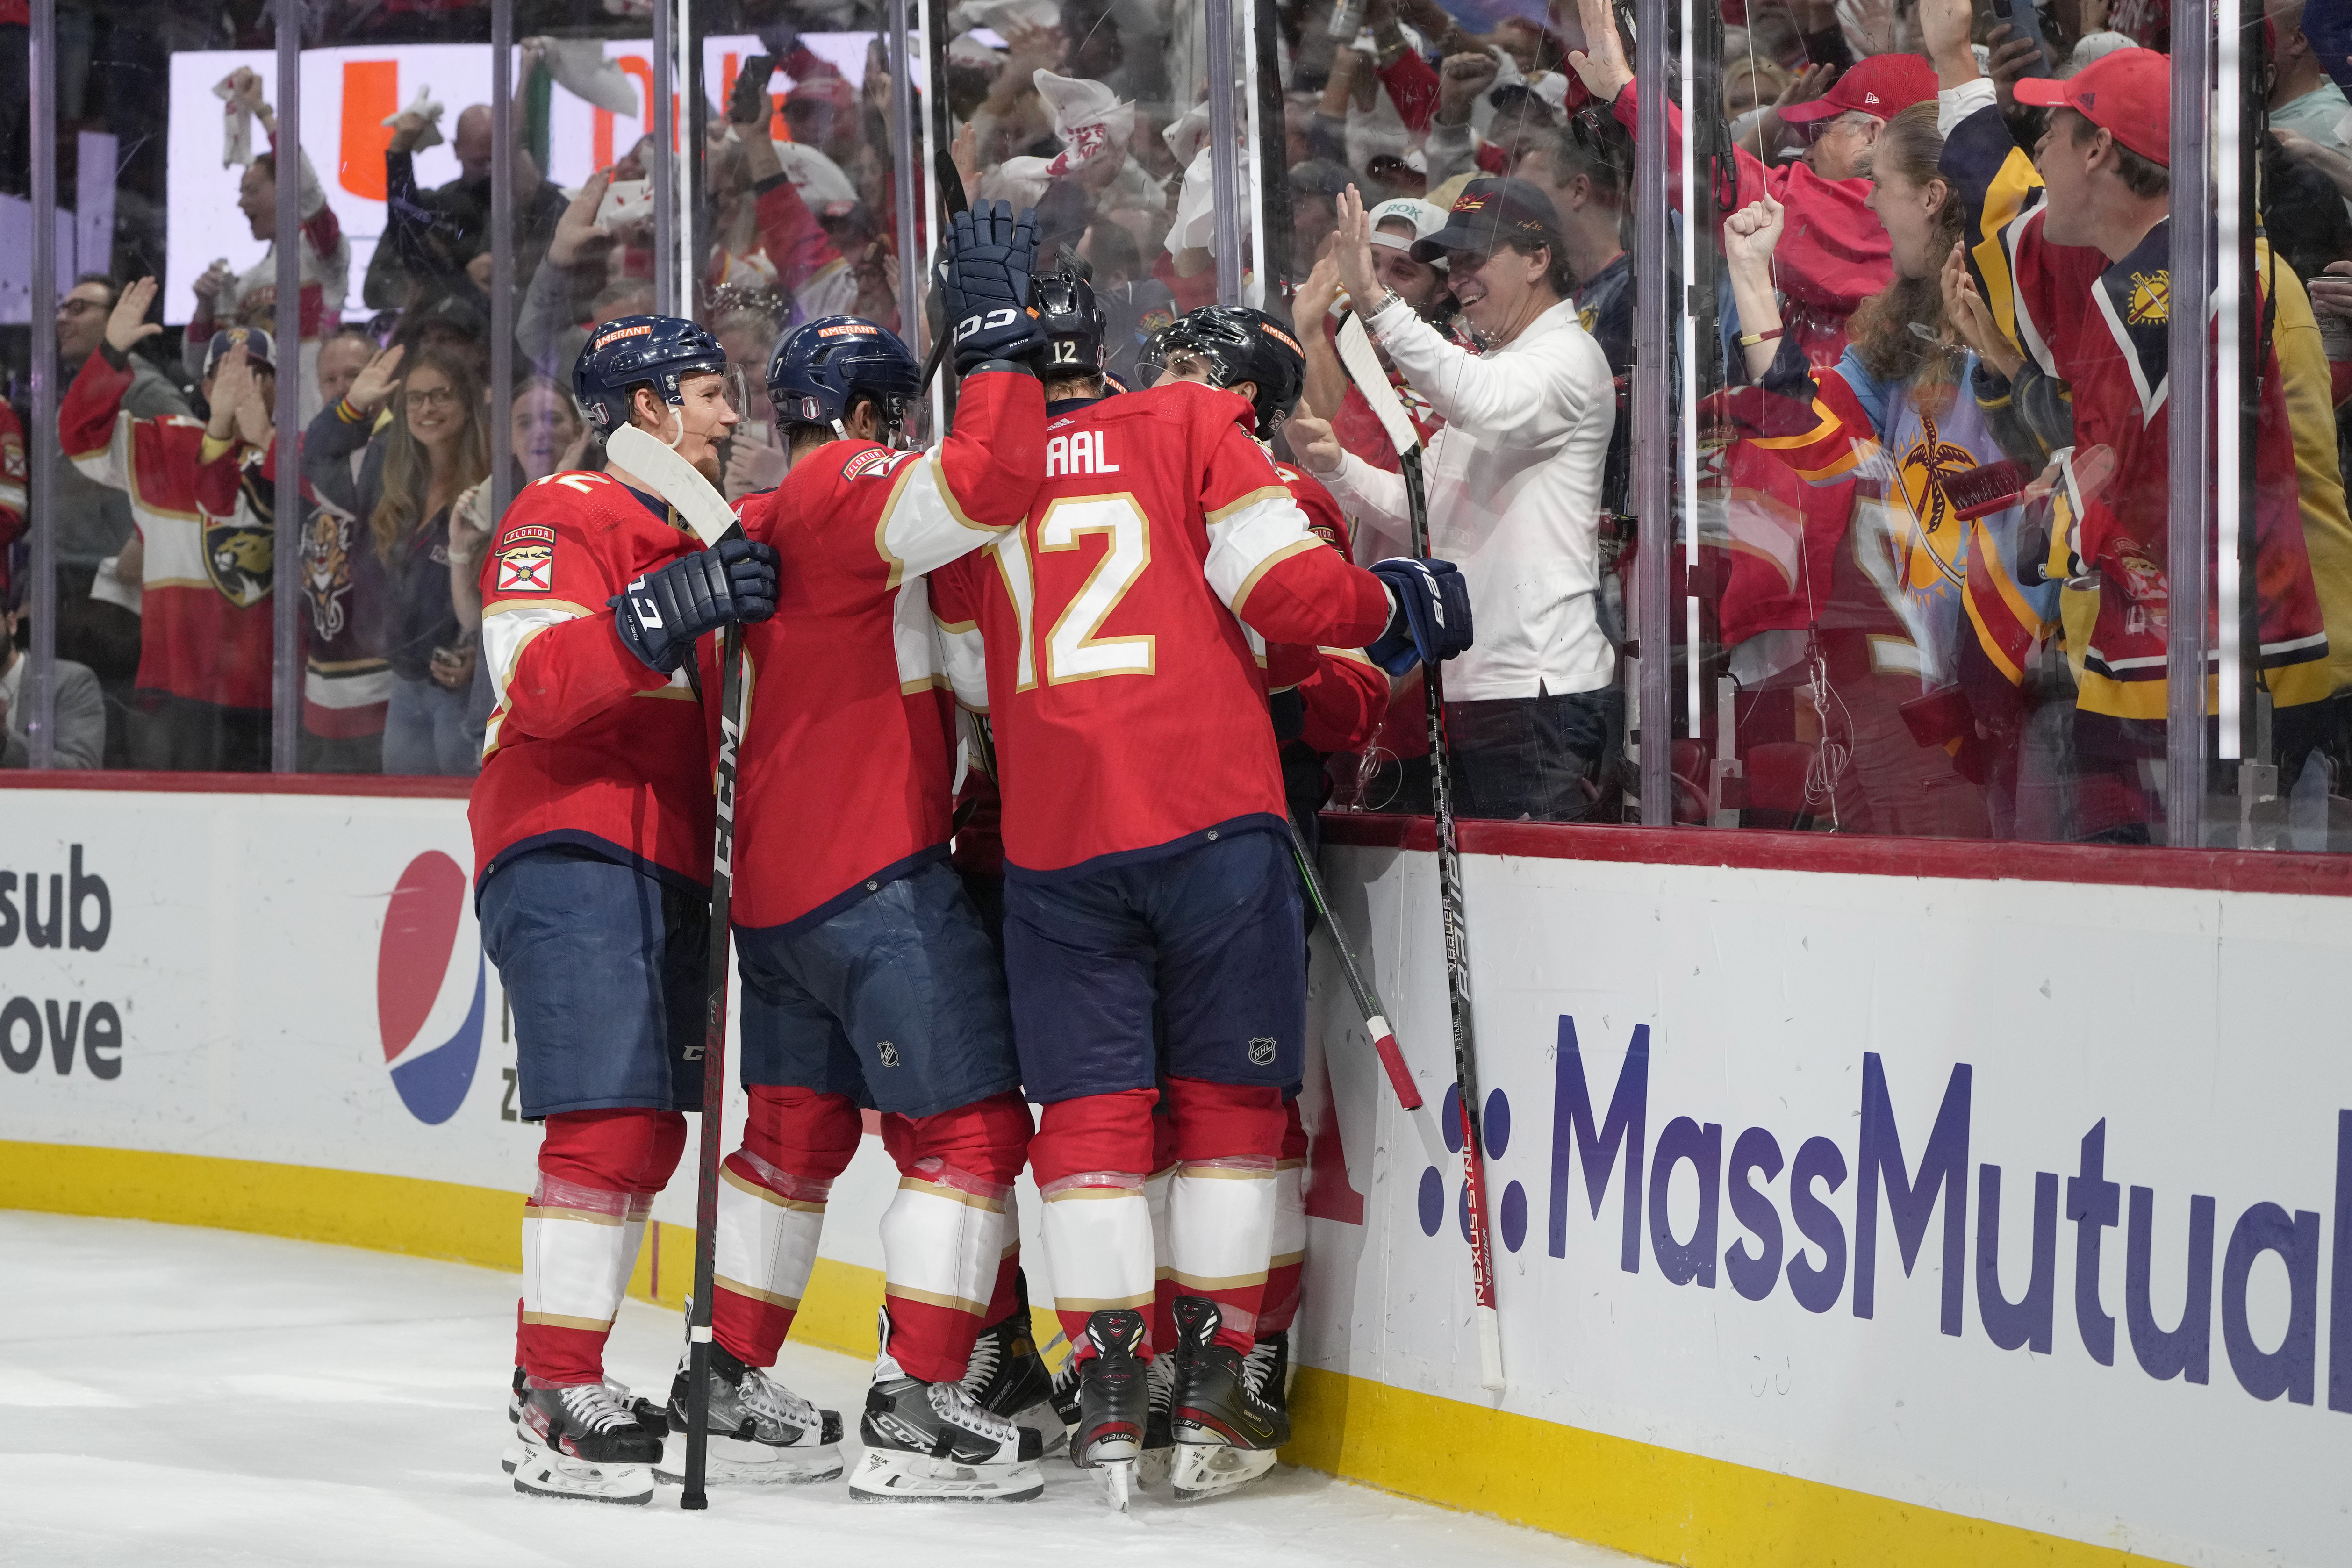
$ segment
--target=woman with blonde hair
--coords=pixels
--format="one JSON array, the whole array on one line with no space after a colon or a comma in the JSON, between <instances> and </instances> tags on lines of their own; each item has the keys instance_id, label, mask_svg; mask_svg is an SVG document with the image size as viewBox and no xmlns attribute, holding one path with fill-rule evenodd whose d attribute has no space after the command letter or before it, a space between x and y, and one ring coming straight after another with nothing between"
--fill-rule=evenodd
<instances>
[{"instance_id":1,"label":"woman with blonde hair","mask_svg":"<svg viewBox=\"0 0 2352 1568\"><path fill-rule=\"evenodd\" d=\"M1834 368L1817 371L1782 329L1770 267L1784 214L1769 196L1728 216L1723 242L1749 373L1758 384L1731 402L1748 434L1813 485L1859 480L1853 517L1833 555L1832 583L1811 634L1812 689L1823 720L1818 781L1833 823L1849 831L1970 837L2042 836L2054 825L2032 812L2018 821L2018 739L2031 702L2028 669L2054 623L2057 584L2042 582L2039 559L2020 559L2022 481L2004 460L2000 433L1969 388L1977 360L1947 317L1942 269L1960 235L1958 204L1938 170L1943 146L1932 101L1890 119L1869 155L1870 207L1887 233L1895 277L1849 318L1849 345Z\"/></svg>"}]
</instances>

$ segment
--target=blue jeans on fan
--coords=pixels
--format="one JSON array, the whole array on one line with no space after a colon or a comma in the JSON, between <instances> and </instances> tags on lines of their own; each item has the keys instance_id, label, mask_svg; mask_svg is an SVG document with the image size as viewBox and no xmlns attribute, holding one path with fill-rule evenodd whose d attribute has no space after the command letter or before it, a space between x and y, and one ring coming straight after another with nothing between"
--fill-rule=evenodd
<instances>
[{"instance_id":1,"label":"blue jeans on fan","mask_svg":"<svg viewBox=\"0 0 2352 1568\"><path fill-rule=\"evenodd\" d=\"M468 723L469 687L452 692L428 680L395 679L388 703L383 741L383 768L385 775L470 776L479 771L482 731Z\"/></svg>"}]
</instances>

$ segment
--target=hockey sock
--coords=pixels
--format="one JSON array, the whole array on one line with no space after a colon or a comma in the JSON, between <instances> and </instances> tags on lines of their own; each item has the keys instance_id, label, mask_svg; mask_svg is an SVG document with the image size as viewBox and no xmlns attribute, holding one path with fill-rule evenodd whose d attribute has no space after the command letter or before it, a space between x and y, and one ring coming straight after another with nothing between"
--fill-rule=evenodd
<instances>
[{"instance_id":1,"label":"hockey sock","mask_svg":"<svg viewBox=\"0 0 2352 1568\"><path fill-rule=\"evenodd\" d=\"M1206 1297L1219 1304L1221 1319L1215 1339L1246 1354L1253 1347L1272 1257L1277 1167L1285 1124L1279 1088L1176 1079L1169 1082L1181 1159L1169 1197L1169 1258L1178 1294Z\"/></svg>"},{"instance_id":2,"label":"hockey sock","mask_svg":"<svg viewBox=\"0 0 2352 1568\"><path fill-rule=\"evenodd\" d=\"M1256 1331L1261 1336L1291 1328L1300 1302L1307 1234L1303 1191L1308 1145L1296 1096L1284 1104L1286 1122L1276 1174L1276 1200L1269 1270Z\"/></svg>"},{"instance_id":3,"label":"hockey sock","mask_svg":"<svg viewBox=\"0 0 2352 1568\"><path fill-rule=\"evenodd\" d=\"M855 1155L863 1125L849 1097L799 1089L751 1085L744 1145L723 1162L719 1193L712 1320L715 1339L747 1366L772 1367L802 1301L814 1264L831 1185Z\"/></svg>"},{"instance_id":4,"label":"hockey sock","mask_svg":"<svg viewBox=\"0 0 2352 1568\"><path fill-rule=\"evenodd\" d=\"M1081 1346L1087 1318L1098 1309L1150 1309L1155 1295L1151 1218L1143 1189L1152 1148L1151 1113L1158 1092L1146 1088L1076 1098L1046 1105L1031 1148L1031 1164L1045 1204L1041 1227L1061 1330L1074 1346Z\"/></svg>"},{"instance_id":5,"label":"hockey sock","mask_svg":"<svg viewBox=\"0 0 2352 1568\"><path fill-rule=\"evenodd\" d=\"M1165 1102L1154 1108L1153 1123L1154 1141L1151 1171L1144 1188L1151 1217L1155 1265L1155 1301L1149 1318L1151 1344L1164 1351L1176 1343L1171 1305L1178 1292L1170 1263L1167 1226L1167 1205L1171 1184L1177 1169L1175 1122Z\"/></svg>"},{"instance_id":6,"label":"hockey sock","mask_svg":"<svg viewBox=\"0 0 2352 1568\"><path fill-rule=\"evenodd\" d=\"M600 1382L603 1376L602 1349L627 1283L650 1198L638 1189L648 1174L665 1177L683 1146L684 1118L673 1113L625 1109L557 1113L548 1118L539 1158L540 1177L524 1210L522 1228L524 1289L519 1312L517 1360L532 1380L544 1386Z\"/></svg>"},{"instance_id":7,"label":"hockey sock","mask_svg":"<svg viewBox=\"0 0 2352 1568\"><path fill-rule=\"evenodd\" d=\"M972 1344L998 1291L1008 1240L1018 1240L1012 1186L1026 1155L1030 1125L1026 1103L1010 1092L929 1117L887 1116L884 1140L903 1173L897 1194L882 1218L880 1228L886 1264L886 1299L892 1326L890 1354L907 1374L928 1382L960 1382L967 1370Z\"/></svg>"}]
</instances>

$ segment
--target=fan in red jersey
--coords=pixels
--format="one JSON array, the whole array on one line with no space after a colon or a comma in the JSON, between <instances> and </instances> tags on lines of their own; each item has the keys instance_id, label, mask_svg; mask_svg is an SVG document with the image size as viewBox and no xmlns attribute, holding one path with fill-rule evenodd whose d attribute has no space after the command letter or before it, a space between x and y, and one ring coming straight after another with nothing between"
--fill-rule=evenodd
<instances>
[{"instance_id":1,"label":"fan in red jersey","mask_svg":"<svg viewBox=\"0 0 2352 1568\"><path fill-rule=\"evenodd\" d=\"M656 484L614 465L602 473L556 472L526 487L505 515L481 567L483 650L499 697L471 805L482 935L513 1009L522 1116L546 1122L536 1186L524 1211L511 1470L518 1491L627 1503L650 1501L661 1441L604 1376L603 1347L636 1256L652 1200L674 1170L685 1145L685 1109L698 1108L715 800L703 715L688 665L704 633L774 613L776 555L766 544L733 538L706 551ZM574 368L574 392L604 434L631 423L668 442L686 461L715 476L717 444L740 418L725 396L723 350L703 329L676 318L637 315L600 327ZM839 1474L839 1417L750 1375L725 1407L776 1468L811 1479Z\"/></svg>"},{"instance_id":2,"label":"fan in red jersey","mask_svg":"<svg viewBox=\"0 0 2352 1568\"><path fill-rule=\"evenodd\" d=\"M1058 1313L1080 1363L1074 1460L1104 1470L1122 1503L1150 1425L1155 1257L1146 1181L1153 1166L1151 1113L1165 1086L1180 1161L1168 1200L1168 1251L1178 1287L1171 1421L1178 1489L1197 1495L1264 1473L1287 1428L1248 1366L1265 1286L1287 1094L1299 1080L1305 1025L1303 905L1290 862L1282 777L1266 705L1266 644L1365 646L1392 669L1468 646L1468 594L1444 562L1352 567L1318 538L1255 439L1252 405L1231 392L1180 382L1103 399L1100 315L1082 284L1041 278L1037 304L1052 334L1044 483L1024 524L982 552L933 574L932 599L959 699L992 719L1003 795L1006 964L1025 1092L1045 1107L1031 1151Z\"/></svg>"},{"instance_id":3,"label":"fan in red jersey","mask_svg":"<svg viewBox=\"0 0 2352 1568\"><path fill-rule=\"evenodd\" d=\"M957 338L961 388L952 434L930 454L896 449L901 417L920 392L919 368L905 345L874 321L834 315L796 326L775 347L766 379L792 464L782 485L740 504L746 533L776 547L784 562L779 612L745 639L750 705L738 786L736 935L743 982L741 1062L751 1106L743 1146L727 1159L719 1208L714 1378L772 1364L811 1277L830 1188L859 1146L862 1108L882 1112L882 1137L903 1178L881 1221L886 1306L851 1495L873 1500L1024 1500L1042 1496L1042 1435L1013 1421L1051 1392L1016 1288L1019 1228L1013 1190L1030 1137L1003 970L987 931L949 863L952 709L938 688L925 575L987 545L1023 520L1044 472L1045 402L1030 359L1043 344L1025 308L1034 226L1000 204L956 217L943 277L952 321L1008 310L1010 331Z\"/></svg>"}]
</instances>

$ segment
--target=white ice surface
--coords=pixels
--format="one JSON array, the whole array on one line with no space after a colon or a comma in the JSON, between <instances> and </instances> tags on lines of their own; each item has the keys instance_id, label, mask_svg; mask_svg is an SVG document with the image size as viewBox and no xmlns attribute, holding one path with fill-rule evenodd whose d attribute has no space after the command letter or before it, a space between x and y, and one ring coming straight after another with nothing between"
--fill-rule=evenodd
<instances>
[{"instance_id":1,"label":"white ice surface","mask_svg":"<svg viewBox=\"0 0 2352 1568\"><path fill-rule=\"evenodd\" d=\"M708 1513L684 1514L671 1488L643 1509L523 1499L499 1469L518 1277L468 1267L216 1230L0 1211L0 1564L183 1564L587 1566L859 1563L873 1568L1307 1568L1328 1563L1621 1566L1632 1558L1286 1469L1244 1494L1183 1508L1147 1492L1123 1520L1099 1503L1092 1480L1057 1458L1045 1461L1046 1497L1022 1506L852 1504L841 1481L813 1488L715 1489ZM624 1304L607 1361L610 1373L648 1393L666 1390L680 1334L677 1316L635 1301ZM787 1346L781 1372L793 1387L846 1416L852 1437L869 1368L853 1358Z\"/></svg>"}]
</instances>

